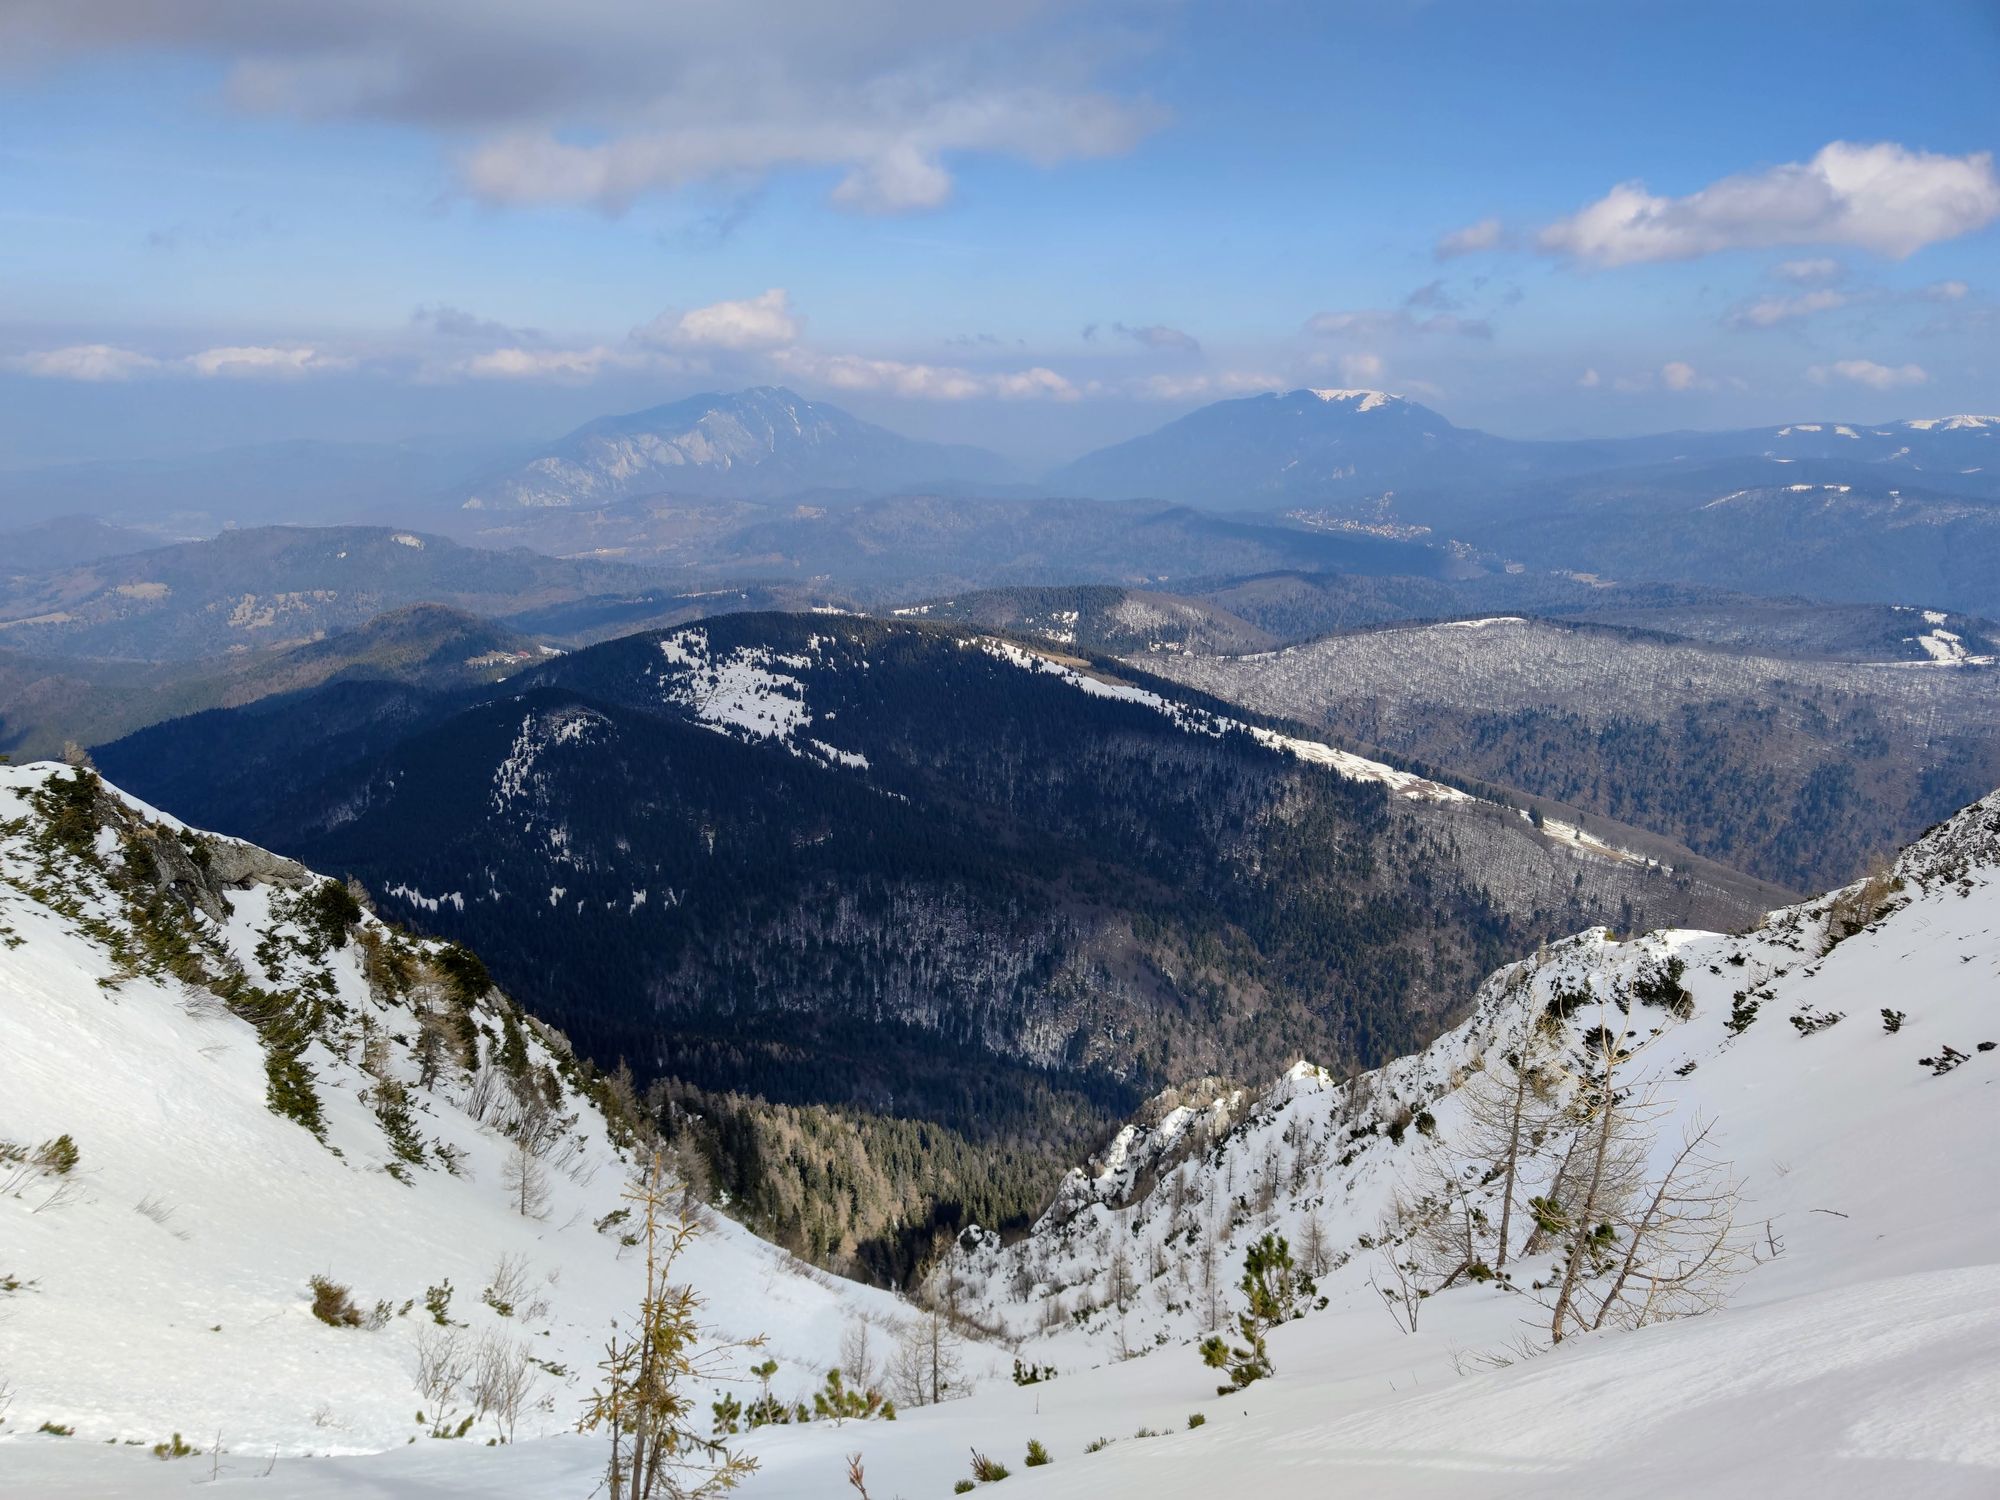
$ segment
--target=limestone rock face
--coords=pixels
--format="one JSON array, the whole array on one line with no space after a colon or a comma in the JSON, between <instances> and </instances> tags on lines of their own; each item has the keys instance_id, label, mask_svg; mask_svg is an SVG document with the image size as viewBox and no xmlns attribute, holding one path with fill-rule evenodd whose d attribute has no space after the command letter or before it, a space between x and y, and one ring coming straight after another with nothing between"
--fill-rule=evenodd
<instances>
[{"instance_id":1,"label":"limestone rock face","mask_svg":"<svg viewBox=\"0 0 2000 1500\"><path fill-rule=\"evenodd\" d=\"M297 861L279 856L256 846L223 839L212 839L210 843L209 874L217 885L242 889L261 884L297 889L313 884L315 876Z\"/></svg>"}]
</instances>

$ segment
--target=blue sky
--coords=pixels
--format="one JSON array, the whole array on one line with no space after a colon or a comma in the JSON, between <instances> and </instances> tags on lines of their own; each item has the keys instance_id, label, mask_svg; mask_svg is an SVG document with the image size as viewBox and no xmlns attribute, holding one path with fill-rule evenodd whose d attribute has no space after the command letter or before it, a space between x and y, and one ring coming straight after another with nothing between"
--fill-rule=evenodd
<instances>
[{"instance_id":1,"label":"blue sky","mask_svg":"<svg viewBox=\"0 0 2000 1500\"><path fill-rule=\"evenodd\" d=\"M269 438L548 435L596 413L744 383L784 382L911 433L985 443L1037 464L1148 428L1203 401L1281 385L1365 385L1407 392L1461 423L1523 436L2000 409L2000 7L1986 0L1855 3L1199 3L918 5L911 0L687 0L673 7L633 0L322 0L12 0L0 21L0 465L164 452Z\"/></svg>"}]
</instances>

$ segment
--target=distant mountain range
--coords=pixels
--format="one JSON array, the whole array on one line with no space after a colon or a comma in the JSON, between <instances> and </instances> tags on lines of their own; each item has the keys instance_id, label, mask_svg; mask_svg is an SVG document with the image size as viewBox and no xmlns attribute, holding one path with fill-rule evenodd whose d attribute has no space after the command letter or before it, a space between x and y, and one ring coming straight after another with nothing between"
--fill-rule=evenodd
<instances>
[{"instance_id":1,"label":"distant mountain range","mask_svg":"<svg viewBox=\"0 0 2000 1500\"><path fill-rule=\"evenodd\" d=\"M150 724L211 708L236 706L333 682L395 683L428 690L447 690L494 682L554 653L538 640L491 621L440 605L419 604L393 609L358 626L300 644L171 662L48 656L0 648L0 751L18 760L53 758L71 741L86 745L119 737Z\"/></svg>"},{"instance_id":2,"label":"distant mountain range","mask_svg":"<svg viewBox=\"0 0 2000 1500\"><path fill-rule=\"evenodd\" d=\"M552 442L479 443L438 440L386 443L282 440L160 460L115 460L0 472L0 510L20 525L75 515L187 532L274 521L400 521L470 510L476 524L518 512L595 510L638 499L773 501L925 491L1168 501L1228 510L1261 510L1395 495L1398 501L1492 501L1524 483L1618 471L1695 468L1737 460L1863 467L1881 479L1949 493L2000 499L2000 417L1968 415L1911 418L1885 423L1800 422L1770 427L1570 441L1521 441L1458 426L1430 407L1389 392L1353 389L1301 389L1213 402L1140 437L1091 452L1037 479L984 448L914 440L782 387L752 387L597 418Z\"/></svg>"},{"instance_id":3,"label":"distant mountain range","mask_svg":"<svg viewBox=\"0 0 2000 1500\"><path fill-rule=\"evenodd\" d=\"M1439 413L1405 398L1377 391L1303 389L1224 401L1205 406L1151 433L1086 455L1049 476L1047 484L1058 492L1105 498L1151 498L1245 509L1373 492L1412 485L1440 487L1471 480L1483 483L1597 466L1594 455L1559 444L1521 443L1454 426Z\"/></svg>"},{"instance_id":4,"label":"distant mountain range","mask_svg":"<svg viewBox=\"0 0 2000 1500\"><path fill-rule=\"evenodd\" d=\"M1185 595L1224 577L1290 570L1453 581L1483 576L1572 577L1584 584L1667 584L2000 615L2000 418L1958 416L1869 424L1823 423L1583 442L1519 442L1456 426L1431 408L1381 391L1305 390L1221 402L1069 465L1038 486L1006 483L1007 465L978 449L915 442L779 388L757 388L596 420L549 447L419 495L411 484L439 474L437 455L282 444L246 451L240 475L224 454L157 470L150 528L188 494L290 496L312 512L348 483L367 491L366 507L430 516L411 536L442 552L439 529L515 560L480 564L497 588L422 581L439 559L394 556L380 567L298 568L263 544L219 537L207 552L130 552L133 535L95 522L17 533L19 558L0 581L0 643L23 650L156 658L301 639L419 599L504 615L601 594L776 588L768 603L907 602L984 588L1105 584ZM204 570L216 589L165 574L185 564ZM189 629L188 591L217 606ZM663 623L640 612L622 623Z\"/></svg>"},{"instance_id":5,"label":"distant mountain range","mask_svg":"<svg viewBox=\"0 0 2000 1500\"><path fill-rule=\"evenodd\" d=\"M482 540L694 568L699 578L811 580L871 597L1005 585L1100 583L1184 590L1188 580L1298 567L1443 578L1517 570L2000 613L2000 418L1960 416L1865 424L1827 422L1610 440L1526 443L1460 427L1421 403L1374 390L1299 390L1216 403L1055 471L1030 495L996 493L981 481L1000 471L963 451L914 445L785 391L743 391L593 424L481 492L468 520ZM798 503L813 485L825 500Z\"/></svg>"},{"instance_id":6,"label":"distant mountain range","mask_svg":"<svg viewBox=\"0 0 2000 1500\"><path fill-rule=\"evenodd\" d=\"M1099 498L1148 498L1241 509L1381 496L1386 490L1430 500L1453 490L1489 497L1527 481L1662 466L1692 467L1733 459L1871 466L1888 481L1984 495L2000 494L2000 417L1962 416L1912 419L1883 424L1806 423L1718 432L1680 432L1626 439L1526 442L1455 426L1440 413L1404 397L1374 390L1302 389L1212 403L1144 436L1088 454L1049 476L1048 488Z\"/></svg>"},{"instance_id":7,"label":"distant mountain range","mask_svg":"<svg viewBox=\"0 0 2000 1500\"><path fill-rule=\"evenodd\" d=\"M914 441L854 417L837 407L808 400L785 388L759 387L728 394L704 394L646 410L589 422L521 463L509 465L480 480L463 503L472 510L595 506L662 492L702 497L771 498L820 490L878 491L916 484L958 482L991 484L1015 477L1005 459L979 448Z\"/></svg>"},{"instance_id":8,"label":"distant mountain range","mask_svg":"<svg viewBox=\"0 0 2000 1500\"><path fill-rule=\"evenodd\" d=\"M0 579L0 647L31 653L173 661L299 644L354 627L386 611L428 601L491 616L646 585L652 576L613 562L559 559L523 549L501 551L467 547L429 533L375 527L248 527L199 541L111 558L52 572Z\"/></svg>"}]
</instances>

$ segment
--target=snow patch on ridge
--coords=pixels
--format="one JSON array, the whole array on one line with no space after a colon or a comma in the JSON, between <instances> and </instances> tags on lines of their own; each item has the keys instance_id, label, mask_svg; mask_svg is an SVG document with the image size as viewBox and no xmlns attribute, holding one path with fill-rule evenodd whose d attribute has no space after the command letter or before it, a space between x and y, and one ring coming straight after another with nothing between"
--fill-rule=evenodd
<instances>
[{"instance_id":1,"label":"snow patch on ridge","mask_svg":"<svg viewBox=\"0 0 2000 1500\"><path fill-rule=\"evenodd\" d=\"M547 713L527 712L508 753L496 769L492 779L492 805L496 813L504 813L537 790L537 763L552 748L587 743L610 728L609 721L599 714L583 708L566 708Z\"/></svg>"},{"instance_id":2,"label":"snow patch on ridge","mask_svg":"<svg viewBox=\"0 0 2000 1500\"><path fill-rule=\"evenodd\" d=\"M1926 611L1926 619L1936 627L1921 635L1911 638L1926 654L1928 661L1914 665L1935 666L1982 666L1995 664L1996 658L1990 655L1976 655L1968 650L1960 634L1941 628L1944 616Z\"/></svg>"},{"instance_id":3,"label":"snow patch on ridge","mask_svg":"<svg viewBox=\"0 0 2000 1500\"><path fill-rule=\"evenodd\" d=\"M1135 703L1153 709L1187 732L1219 737L1231 733L1245 733L1261 745L1308 763L1323 766L1350 780L1377 782L1403 798L1441 802L1470 802L1475 799L1457 789L1315 741L1298 738L1168 700L1158 694L1129 683L1102 678L1045 655L996 638L982 637L976 642L981 649L1024 670L1054 676L1088 695Z\"/></svg>"},{"instance_id":4,"label":"snow patch on ridge","mask_svg":"<svg viewBox=\"0 0 2000 1500\"><path fill-rule=\"evenodd\" d=\"M1900 424L1907 428L1923 431L1938 429L1948 430L1969 430L2000 429L2000 416L1962 414L1939 418L1909 419Z\"/></svg>"},{"instance_id":5,"label":"snow patch on ridge","mask_svg":"<svg viewBox=\"0 0 2000 1500\"><path fill-rule=\"evenodd\" d=\"M692 626L663 637L657 645L669 669L662 687L667 700L689 709L705 727L744 741L768 740L796 754L828 764L867 770L866 757L802 733L815 723L805 681L795 674L826 665L837 637L810 635L803 653L788 653L761 646L745 646L717 655L704 628Z\"/></svg>"}]
</instances>

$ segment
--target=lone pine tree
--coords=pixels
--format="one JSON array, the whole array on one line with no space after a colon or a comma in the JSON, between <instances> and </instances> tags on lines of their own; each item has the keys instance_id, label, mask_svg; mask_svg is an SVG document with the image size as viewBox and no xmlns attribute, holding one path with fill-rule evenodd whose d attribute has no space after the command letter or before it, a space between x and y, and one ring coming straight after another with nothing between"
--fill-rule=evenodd
<instances>
[{"instance_id":1,"label":"lone pine tree","mask_svg":"<svg viewBox=\"0 0 2000 1500\"><path fill-rule=\"evenodd\" d=\"M1285 1237L1267 1232L1247 1251L1244 1272L1239 1284L1247 1304L1236 1320L1240 1343L1231 1343L1219 1333L1208 1336L1198 1348L1206 1365L1229 1372L1231 1384L1218 1387L1218 1394L1227 1394L1275 1373L1266 1344L1269 1330L1296 1315L1297 1304L1317 1292L1313 1281L1296 1267Z\"/></svg>"}]
</instances>

